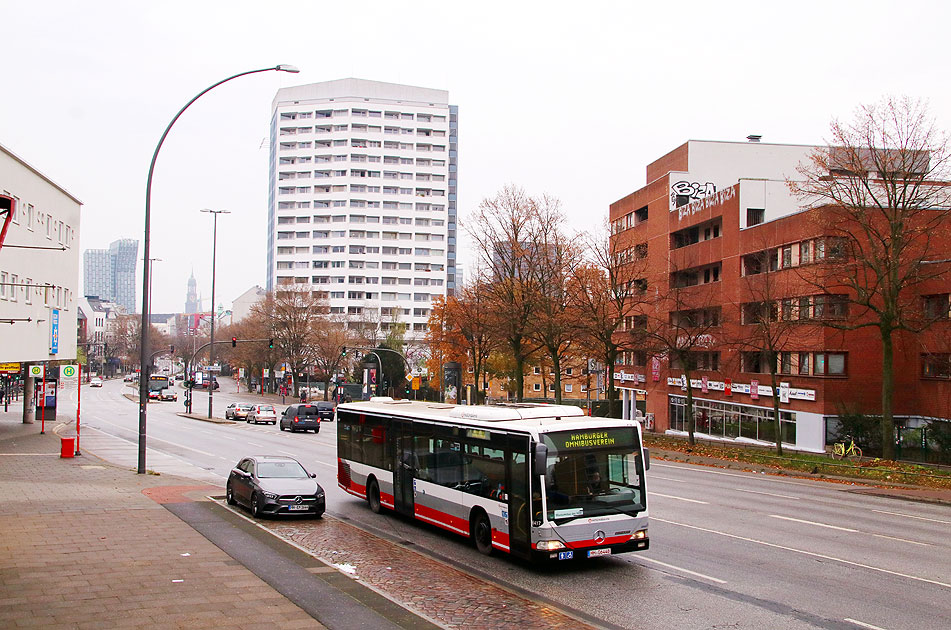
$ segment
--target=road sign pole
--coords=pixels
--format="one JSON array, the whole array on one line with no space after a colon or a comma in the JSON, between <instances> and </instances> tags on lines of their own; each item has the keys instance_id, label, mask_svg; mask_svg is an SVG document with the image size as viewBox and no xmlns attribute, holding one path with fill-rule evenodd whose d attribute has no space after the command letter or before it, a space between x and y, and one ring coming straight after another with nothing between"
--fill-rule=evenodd
<instances>
[{"instance_id":1,"label":"road sign pole","mask_svg":"<svg viewBox=\"0 0 951 630\"><path fill-rule=\"evenodd\" d=\"M45 386L46 382L45 375L45 365L44 367L42 384L41 403L42 403L41 410L41 434L45 434L45 403L46 391Z\"/></svg>"},{"instance_id":2,"label":"road sign pole","mask_svg":"<svg viewBox=\"0 0 951 630\"><path fill-rule=\"evenodd\" d=\"M75 456L81 456L79 443L80 439L80 417L81 395L81 381L82 365L80 362L77 367L77 402L76 425L76 433Z\"/></svg>"}]
</instances>

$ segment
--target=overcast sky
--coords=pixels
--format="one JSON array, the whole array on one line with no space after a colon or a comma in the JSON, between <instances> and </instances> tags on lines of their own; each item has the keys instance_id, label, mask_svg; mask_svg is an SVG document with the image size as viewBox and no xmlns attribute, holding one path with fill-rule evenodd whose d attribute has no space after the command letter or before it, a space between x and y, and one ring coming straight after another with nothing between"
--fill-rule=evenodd
<instances>
[{"instance_id":1,"label":"overcast sky","mask_svg":"<svg viewBox=\"0 0 951 630\"><path fill-rule=\"evenodd\" d=\"M286 63L300 67L301 74L266 73L240 78L212 91L190 107L169 134L158 160L152 191L151 256L163 259L154 266L152 312L182 312L190 270L210 306L212 220L200 208L231 210L219 220L216 301L225 305L266 276L267 139L271 102L279 87L353 77L449 90L450 102L459 106L459 214L463 222L480 201L509 183L560 198L572 229L585 229L606 218L609 204L644 185L646 164L690 139L743 141L748 134L761 134L765 143L821 144L833 117L849 118L856 105L890 94L925 98L942 127L951 129L947 50L951 3L850 1L648 3L644 2L480 1L243 2L0 0L2 30L0 142L83 201L80 249L103 248L118 237L139 239L141 259L147 173L154 148L170 119L197 92L234 73ZM464 246L460 261L472 265Z\"/></svg>"}]
</instances>

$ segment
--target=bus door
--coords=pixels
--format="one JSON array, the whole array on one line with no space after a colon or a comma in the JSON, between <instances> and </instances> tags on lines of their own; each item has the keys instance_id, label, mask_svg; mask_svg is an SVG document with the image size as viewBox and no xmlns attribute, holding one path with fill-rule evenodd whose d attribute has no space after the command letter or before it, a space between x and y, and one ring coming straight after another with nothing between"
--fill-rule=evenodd
<instances>
[{"instance_id":1,"label":"bus door","mask_svg":"<svg viewBox=\"0 0 951 630\"><path fill-rule=\"evenodd\" d=\"M531 525L533 509L531 502L529 471L529 457L530 441L528 435L509 435L506 450L508 454L507 486L510 490L508 494L510 551L514 556L529 557L531 549Z\"/></svg>"},{"instance_id":2,"label":"bus door","mask_svg":"<svg viewBox=\"0 0 951 630\"><path fill-rule=\"evenodd\" d=\"M396 511L409 516L414 516L415 512L414 501L414 477L416 466L413 445L412 423L408 421L394 420L392 428L394 433L396 450L395 457L393 492Z\"/></svg>"}]
</instances>

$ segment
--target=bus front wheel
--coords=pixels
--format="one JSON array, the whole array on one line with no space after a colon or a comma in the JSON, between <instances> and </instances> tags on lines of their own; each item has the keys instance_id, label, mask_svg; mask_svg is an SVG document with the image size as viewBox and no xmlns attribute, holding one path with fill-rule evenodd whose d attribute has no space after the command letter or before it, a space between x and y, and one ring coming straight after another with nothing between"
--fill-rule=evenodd
<instances>
[{"instance_id":1,"label":"bus front wheel","mask_svg":"<svg viewBox=\"0 0 951 630\"><path fill-rule=\"evenodd\" d=\"M379 486L377 480L375 479L371 479L367 487L367 498L371 511L377 514L381 513L382 509L381 507L380 492Z\"/></svg>"},{"instance_id":2,"label":"bus front wheel","mask_svg":"<svg viewBox=\"0 0 951 630\"><path fill-rule=\"evenodd\" d=\"M483 512L479 510L474 516L471 527L472 529L471 533L478 551L486 556L492 554L492 529L487 515Z\"/></svg>"}]
</instances>

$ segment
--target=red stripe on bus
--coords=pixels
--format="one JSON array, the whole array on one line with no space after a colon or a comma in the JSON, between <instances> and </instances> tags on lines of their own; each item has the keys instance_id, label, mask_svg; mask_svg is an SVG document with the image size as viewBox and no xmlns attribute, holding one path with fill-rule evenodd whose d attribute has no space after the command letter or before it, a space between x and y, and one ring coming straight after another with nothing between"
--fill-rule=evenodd
<instances>
[{"instance_id":1,"label":"red stripe on bus","mask_svg":"<svg viewBox=\"0 0 951 630\"><path fill-rule=\"evenodd\" d=\"M459 518L425 506L415 503L415 515L429 519L436 525L457 533L466 532L461 535L468 535L469 527L468 520Z\"/></svg>"}]
</instances>

